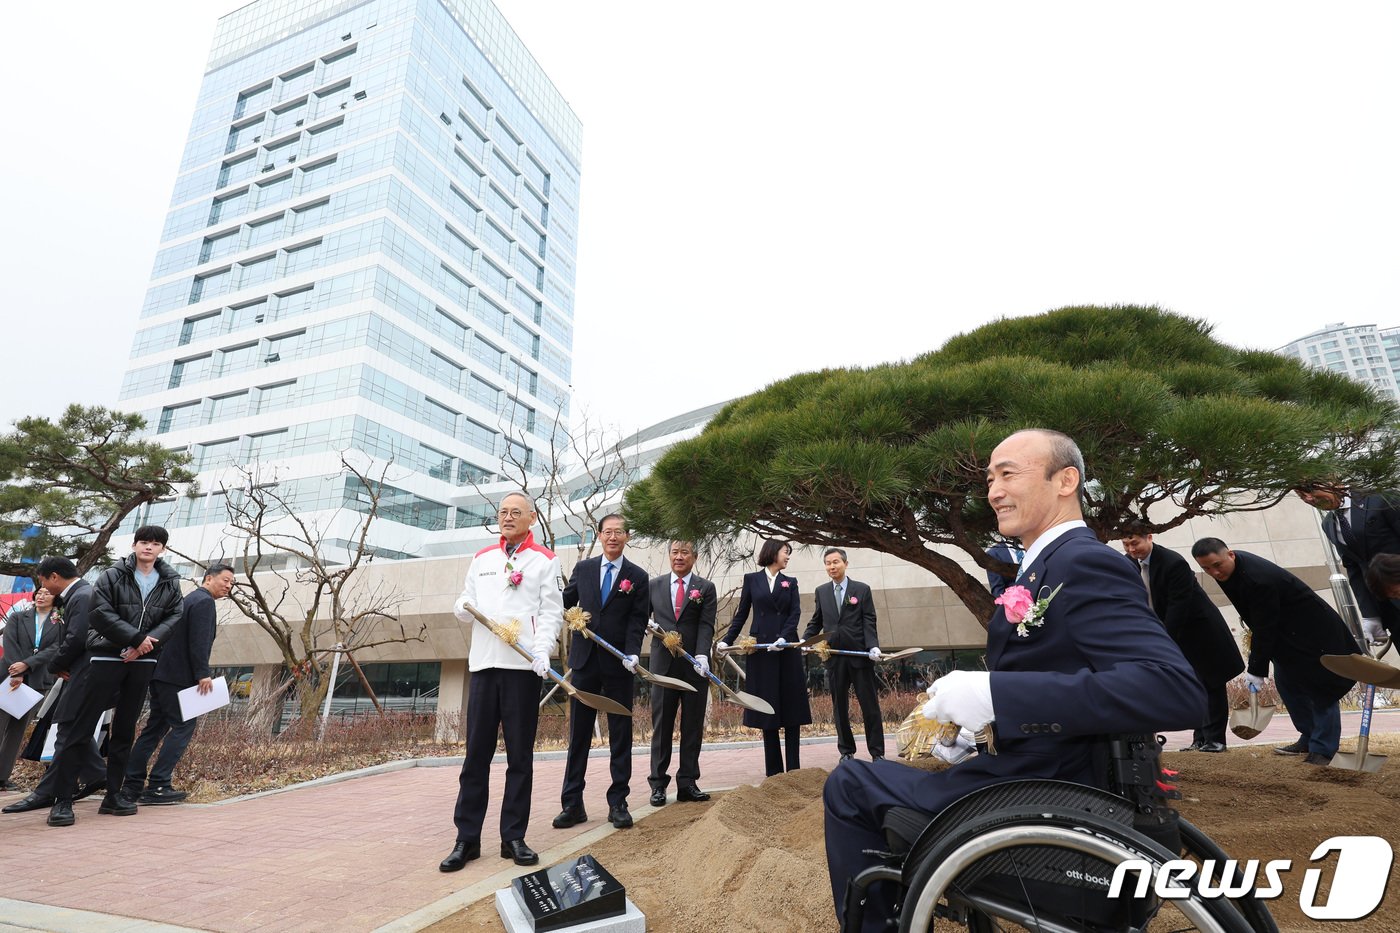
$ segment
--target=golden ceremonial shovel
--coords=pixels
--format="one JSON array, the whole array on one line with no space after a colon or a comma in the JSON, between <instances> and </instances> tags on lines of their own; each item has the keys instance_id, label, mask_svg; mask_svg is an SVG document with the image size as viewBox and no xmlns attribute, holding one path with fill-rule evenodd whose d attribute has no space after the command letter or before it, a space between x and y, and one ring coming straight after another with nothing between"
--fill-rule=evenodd
<instances>
[{"instance_id":1,"label":"golden ceremonial shovel","mask_svg":"<svg viewBox=\"0 0 1400 933\"><path fill-rule=\"evenodd\" d=\"M549 679L561 686L569 696L590 707L603 712L631 717L632 711L610 698L580 690L551 668L548 672ZM467 611L479 622L523 657L533 663L534 657L518 645L514 633L492 621L473 606L467 603L462 603L463 608Z\"/></svg>"},{"instance_id":2,"label":"golden ceremonial shovel","mask_svg":"<svg viewBox=\"0 0 1400 933\"><path fill-rule=\"evenodd\" d=\"M1369 737L1376 687L1400 687L1400 670L1363 655L1324 655L1319 660L1330 671L1344 677L1366 684L1357 748L1355 752L1337 752L1331 762L1329 767L1371 773L1380 771L1389 756L1368 753Z\"/></svg>"},{"instance_id":3,"label":"golden ceremonial shovel","mask_svg":"<svg viewBox=\"0 0 1400 933\"><path fill-rule=\"evenodd\" d=\"M627 659L627 655L587 627L590 614L576 607L572 607L564 613L565 621L570 630L587 638L622 661ZM689 683L678 679L656 674L638 664L634 671L637 676L647 682L664 688L695 692L695 688Z\"/></svg>"},{"instance_id":4,"label":"golden ceremonial shovel","mask_svg":"<svg viewBox=\"0 0 1400 933\"><path fill-rule=\"evenodd\" d=\"M706 675L708 680L720 689L722 697L744 708L767 715L773 715L775 711L771 705L761 697L742 691L733 690L723 683L714 673L710 672ZM673 648L666 646L676 657L682 657L693 665L697 664L695 658L681 647ZM653 621L648 621L648 627L654 637L665 639L666 631Z\"/></svg>"}]
</instances>

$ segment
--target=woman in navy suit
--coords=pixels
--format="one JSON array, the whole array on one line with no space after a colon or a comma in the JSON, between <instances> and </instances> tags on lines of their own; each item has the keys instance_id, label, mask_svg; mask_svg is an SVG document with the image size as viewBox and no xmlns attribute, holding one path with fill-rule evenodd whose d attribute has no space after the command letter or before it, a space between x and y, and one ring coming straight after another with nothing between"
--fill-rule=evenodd
<instances>
[{"instance_id":1,"label":"woman in navy suit","mask_svg":"<svg viewBox=\"0 0 1400 933\"><path fill-rule=\"evenodd\" d=\"M812 723L801 652L795 649L770 650L747 655L745 689L769 702L775 711L771 716L746 709L743 715L744 725L763 730L766 775L778 774L785 770L783 748L779 741L779 728L785 730L786 771L800 768L800 726ZM722 643L726 647L737 638L752 609L754 618L749 633L760 643L794 643L799 640L798 627L801 609L796 579L783 573L792 552L791 544L769 539L762 545L757 562L764 569L745 575L739 605Z\"/></svg>"}]
</instances>

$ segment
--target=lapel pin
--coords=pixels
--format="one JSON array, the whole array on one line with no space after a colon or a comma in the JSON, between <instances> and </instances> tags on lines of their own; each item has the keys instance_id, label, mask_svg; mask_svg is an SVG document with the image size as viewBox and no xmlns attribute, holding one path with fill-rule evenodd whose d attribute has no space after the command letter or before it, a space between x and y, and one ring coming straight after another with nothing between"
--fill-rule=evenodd
<instances>
[{"instance_id":1,"label":"lapel pin","mask_svg":"<svg viewBox=\"0 0 1400 933\"><path fill-rule=\"evenodd\" d=\"M1029 580L1031 583L1035 583L1037 575L1034 573L1029 574Z\"/></svg>"}]
</instances>

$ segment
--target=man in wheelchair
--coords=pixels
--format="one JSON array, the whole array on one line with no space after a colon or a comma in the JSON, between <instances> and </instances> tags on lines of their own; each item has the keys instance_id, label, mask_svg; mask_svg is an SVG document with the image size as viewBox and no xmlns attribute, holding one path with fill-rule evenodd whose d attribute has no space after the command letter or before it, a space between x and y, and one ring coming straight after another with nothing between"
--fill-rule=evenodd
<instances>
[{"instance_id":1,"label":"man in wheelchair","mask_svg":"<svg viewBox=\"0 0 1400 933\"><path fill-rule=\"evenodd\" d=\"M1055 431L1027 430L1010 435L993 452L987 473L988 497L1002 535L1019 539L1026 552L1016 584L1003 593L988 627L987 672L953 671L931 686L925 716L993 736L988 751L944 771L928 773L894 761L846 761L833 770L824 788L826 849L836 913L844 916L848 881L881 862L890 847L885 824L890 811L935 814L974 791L1015 780L1038 779L1107 788L1107 735L1189 729L1205 718L1205 694L1191 667L1149 607L1140 576L1126 557L1099 541L1082 520L1083 457L1072 439ZM876 885L868 891L862 930L885 930L892 922L893 884ZM1155 747L1150 763L1156 783Z\"/></svg>"}]
</instances>

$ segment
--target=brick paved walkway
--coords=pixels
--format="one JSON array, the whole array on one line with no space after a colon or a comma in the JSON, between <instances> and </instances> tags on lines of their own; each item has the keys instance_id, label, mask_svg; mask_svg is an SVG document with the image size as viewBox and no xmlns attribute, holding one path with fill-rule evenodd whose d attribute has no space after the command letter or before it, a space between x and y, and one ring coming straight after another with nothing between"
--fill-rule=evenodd
<instances>
[{"instance_id":1,"label":"brick paved walkway","mask_svg":"<svg viewBox=\"0 0 1400 933\"><path fill-rule=\"evenodd\" d=\"M0 816L0 836L11 867L0 909L6 925L56 931L110 931L150 928L125 918L219 931L416 930L505 885L520 869L496 856L494 835L499 805L493 802L486 819L482 857L457 874L440 874L436 864L453 846L451 811L458 783L455 760L445 766L397 767L362 776L217 804L143 808L134 819L98 815L96 798L77 803L75 827L47 828L44 811ZM529 842L549 864L613 829L605 823L606 758L601 748L591 761L585 805L591 822L566 830L553 829L564 762L558 752L537 758ZM763 779L762 746L707 746L701 757L702 787L712 790L759 782ZM838 758L833 739L819 739L803 746L803 766L831 769ZM645 817L647 753L639 747L634 767L633 813ZM1256 742L1288 742L1297 736L1281 715ZM1377 713L1372 726L1376 732L1400 732L1399 710ZM1358 714L1344 714L1343 736L1355 736ZM1189 733L1168 735L1169 751L1189 743ZM493 766L492 788L502 786L504 763ZM0 795L0 803L11 803L17 795Z\"/></svg>"}]
</instances>

